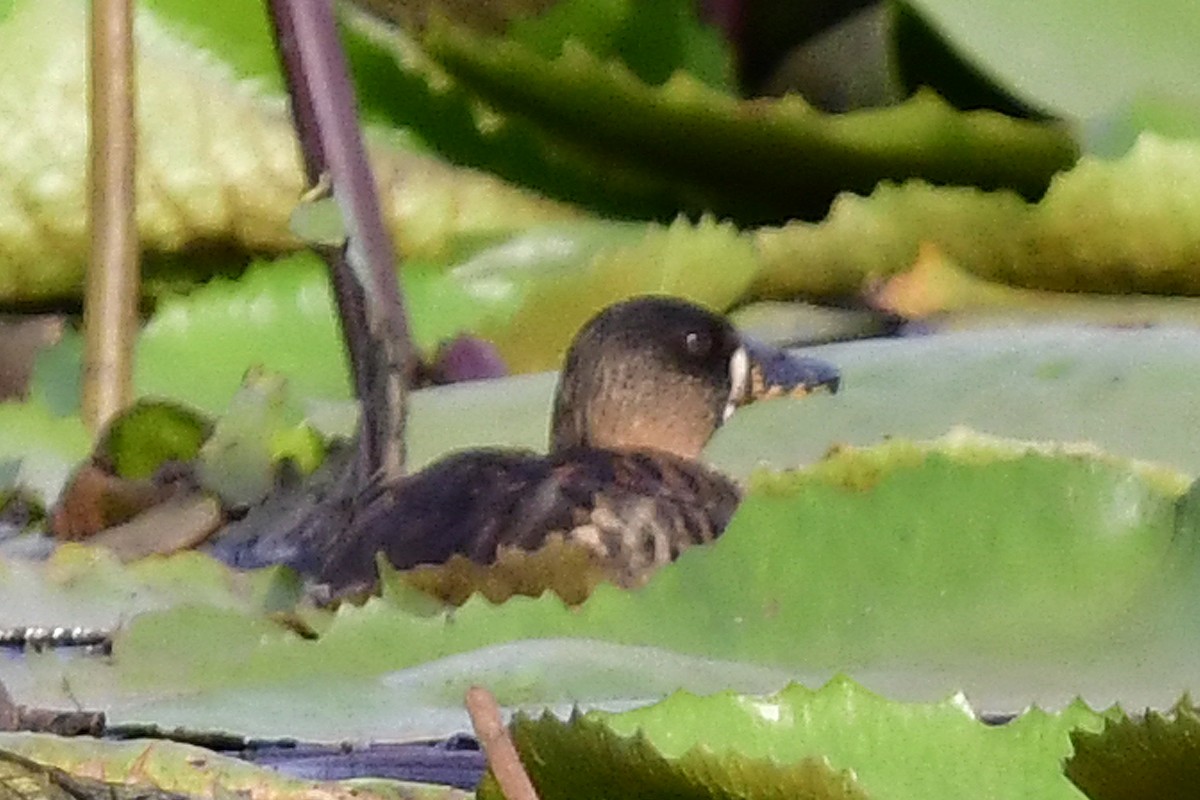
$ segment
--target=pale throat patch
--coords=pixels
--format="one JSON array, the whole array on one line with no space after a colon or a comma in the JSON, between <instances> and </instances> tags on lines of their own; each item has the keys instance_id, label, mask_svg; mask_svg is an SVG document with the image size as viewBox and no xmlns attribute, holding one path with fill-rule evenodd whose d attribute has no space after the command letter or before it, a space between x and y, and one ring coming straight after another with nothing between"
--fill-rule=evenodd
<instances>
[{"instance_id":1,"label":"pale throat patch","mask_svg":"<svg viewBox=\"0 0 1200 800\"><path fill-rule=\"evenodd\" d=\"M734 412L737 406L743 403L748 390L749 378L749 359L744 346L739 346L731 356L729 367L731 388L729 397L724 409L722 421L727 421Z\"/></svg>"}]
</instances>

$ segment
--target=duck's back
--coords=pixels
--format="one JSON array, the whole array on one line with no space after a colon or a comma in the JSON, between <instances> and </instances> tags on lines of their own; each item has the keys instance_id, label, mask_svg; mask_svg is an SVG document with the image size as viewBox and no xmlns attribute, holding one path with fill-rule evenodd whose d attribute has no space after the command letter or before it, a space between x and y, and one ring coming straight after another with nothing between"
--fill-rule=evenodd
<instances>
[{"instance_id":1,"label":"duck's back","mask_svg":"<svg viewBox=\"0 0 1200 800\"><path fill-rule=\"evenodd\" d=\"M317 577L335 588L371 586L376 576L375 555L381 552L398 569L445 561L459 553L482 565L493 562L503 547L535 550L556 534L592 549L618 582L633 586L691 545L708 541L721 534L739 501L739 490L729 479L699 463L660 453L580 449L547 456L500 450L478 450L450 456L371 498L358 512L347 534L333 541L320 560Z\"/></svg>"}]
</instances>

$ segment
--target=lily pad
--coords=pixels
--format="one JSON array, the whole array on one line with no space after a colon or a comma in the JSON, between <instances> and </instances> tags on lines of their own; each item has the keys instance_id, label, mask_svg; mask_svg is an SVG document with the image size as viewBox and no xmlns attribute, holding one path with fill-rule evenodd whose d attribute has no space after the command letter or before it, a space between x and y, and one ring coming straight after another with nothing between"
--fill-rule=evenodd
<instances>
[{"instance_id":1,"label":"lily pad","mask_svg":"<svg viewBox=\"0 0 1200 800\"><path fill-rule=\"evenodd\" d=\"M528 122L511 116L502 119L482 108L476 96L458 84L431 60L405 30L389 26L373 17L342 6L343 42L356 82L358 98L367 118L422 139L426 146L452 162L488 172L546 195L620 218L630 217L669 220L678 213L678 198L669 183L604 162L585 152L545 147L539 130Z\"/></svg>"},{"instance_id":2,"label":"lily pad","mask_svg":"<svg viewBox=\"0 0 1200 800\"><path fill-rule=\"evenodd\" d=\"M692 225L681 220L670 226L599 222L537 227L474 253L447 271L434 265L409 260L401 274L415 343L426 355L465 330L492 339L510 370L525 371L557 367L573 335L588 318L611 302L641 293L671 293L723 310L744 293L758 267L751 242L729 225L706 220ZM297 403L350 397L348 373L325 270L312 254L297 254L275 262L256 265L236 282L217 279L188 295L165 299L140 335L134 382L138 394L175 399L216 415L223 412L249 369L263 369L286 376ZM70 336L39 358L33 392L50 399L63 414L78 406L77 378L81 357L78 339Z\"/></svg>"},{"instance_id":3,"label":"lily pad","mask_svg":"<svg viewBox=\"0 0 1200 800\"><path fill-rule=\"evenodd\" d=\"M240 759L221 755L204 748L167 741L138 740L126 742L105 741L82 737L59 737L35 734L0 733L0 748L79 777L66 797L81 797L79 786L95 787L96 796L118 798L147 796L147 787L188 797L205 797L225 795L266 796L279 798L302 797L312 800L450 800L461 797L462 793L448 788L377 780L370 786L305 781L282 776L274 770L249 764ZM100 784L100 777L113 786Z\"/></svg>"},{"instance_id":4,"label":"lily pad","mask_svg":"<svg viewBox=\"0 0 1200 800\"><path fill-rule=\"evenodd\" d=\"M994 798L1078 798L1077 791L1062 773L1061 760L1071 752L1070 735L1076 731L1095 731L1103 725L1103 717L1079 702L1054 715L1032 709L1006 725L992 728L977 719L961 694L936 703L907 705L883 699L846 678L837 678L816 691L795 685L767 697L742 696L729 692L705 698L679 693L656 705L615 715L595 715L623 737L637 733L668 758L679 758L697 750L789 764L808 758L821 758L834 769L851 771L862 790L871 798L945 798L983 795Z\"/></svg>"},{"instance_id":5,"label":"lily pad","mask_svg":"<svg viewBox=\"0 0 1200 800\"><path fill-rule=\"evenodd\" d=\"M253 9L244 23L228 15L229 31L179 38L175 31L194 27L177 17L163 25L152 10L138 12L138 154L137 218L148 289L239 271L252 255L287 253L300 245L288 229L288 219L304 188L292 127L281 96L236 75L232 69L192 43L232 42L225 54L239 63L245 60L234 54L243 28L262 26L261 8ZM14 0L11 13L0 22L0 107L6 146L0 154L0 245L0 301L43 302L79 296L86 256L86 3L81 0ZM462 170L397 146L398 136L372 142L371 152L390 229L406 253L438 253L452 237L493 235L536 222L575 218L577 212L526 193L483 174ZM165 0L154 7L164 12L179 5ZM250 45L248 60L264 57ZM233 14L231 3L220 11Z\"/></svg>"},{"instance_id":6,"label":"lily pad","mask_svg":"<svg viewBox=\"0 0 1200 800\"><path fill-rule=\"evenodd\" d=\"M1194 79L1200 67L1194 42L1200 37L1200 23L1189 0L1167 0L1149 7L1133 0L1069 0L1048 5L1032 0L974 2L970 0L905 0L928 20L960 53L1009 90L1050 111L1080 119L1096 117L1144 93L1174 93L1197 100Z\"/></svg>"},{"instance_id":7,"label":"lily pad","mask_svg":"<svg viewBox=\"0 0 1200 800\"><path fill-rule=\"evenodd\" d=\"M237 574L199 553L184 553L125 566L103 549L71 544L60 547L46 562L33 563L15 559L0 564L4 581L0 581L0 627L18 626L73 627L108 629L145 611L191 605L244 612L248 618L280 607L280 597L286 595L294 603L298 593L298 583L280 570L271 569L252 574Z\"/></svg>"},{"instance_id":8,"label":"lily pad","mask_svg":"<svg viewBox=\"0 0 1200 800\"><path fill-rule=\"evenodd\" d=\"M256 370L247 376L244 386L234 397L227 412L215 425L212 432L197 453L197 472L203 486L220 496L226 506L248 507L262 502L275 484L276 468L279 462L287 458L301 474L309 473L321 463L325 455L323 443L313 430L301 420L301 413L288 400L285 379Z\"/></svg>"},{"instance_id":9,"label":"lily pad","mask_svg":"<svg viewBox=\"0 0 1200 800\"><path fill-rule=\"evenodd\" d=\"M989 193L967 188L935 187L919 182L880 185L868 198L843 193L821 223L792 222L780 228L764 228L754 234L764 264L752 290L759 295L785 296L789 293L822 296L855 295L878 280L910 268L922 243L932 244L969 272L992 281L1025 287L1071 292L1177 294L1200 295L1193 265L1200 256L1200 210L1194 188L1200 180L1200 144L1143 134L1132 151L1115 162L1086 156L1072 169L1056 176L1041 201L1030 205L1008 192Z\"/></svg>"},{"instance_id":10,"label":"lily pad","mask_svg":"<svg viewBox=\"0 0 1200 800\"><path fill-rule=\"evenodd\" d=\"M299 403L312 398L335 399L350 397L347 366L325 269L312 254L297 254L282 261L258 265L236 282L216 281L186 296L165 300L140 336L135 379L138 392L153 396L181 398L212 413L221 413L240 385L247 370L257 368L287 376L291 396ZM439 344L466 329L478 329L491 316L503 321L512 313L513 301L502 298L482 301L470 295L458 282L411 262L402 276L410 313L410 329L419 348L431 354Z\"/></svg>"},{"instance_id":11,"label":"lily pad","mask_svg":"<svg viewBox=\"0 0 1200 800\"><path fill-rule=\"evenodd\" d=\"M149 479L163 463L170 460L188 462L200 452L201 446L212 433L210 421L188 408L171 403L140 401L125 411L109 425L97 447L96 457L116 475L128 479Z\"/></svg>"},{"instance_id":12,"label":"lily pad","mask_svg":"<svg viewBox=\"0 0 1200 800\"><path fill-rule=\"evenodd\" d=\"M753 800L782 796L819 800L864 800L869 796L860 787L853 772L833 769L822 758L812 757L795 762L748 758L736 753L715 754L699 746L673 759L664 758L643 736L619 737L601 723L575 715L567 724L548 714L537 720L518 719L513 726L513 739L540 797L552 800L559 798L606 798L619 794L625 796L647 795L704 800ZM476 792L481 800L501 800L506 796L490 770Z\"/></svg>"},{"instance_id":13,"label":"lily pad","mask_svg":"<svg viewBox=\"0 0 1200 800\"><path fill-rule=\"evenodd\" d=\"M53 707L81 704L87 708L104 708L110 724L154 724L167 728L234 731L246 736L332 742L373 739L428 740L471 728L462 700L471 685L486 684L506 708L538 712L547 708L566 715L575 704L618 711L651 702L680 688L707 693L735 686L746 691L767 692L783 686L791 677L787 671L738 662L683 655L659 648L627 646L581 639L533 639L482 648L380 674L323 671L250 685L200 687L179 685L169 693L151 692L99 658L27 657L0 661L0 677L21 702ZM286 636L278 627L249 625L229 611L188 615L210 635L243 651L255 636ZM220 664L202 658L202 669Z\"/></svg>"},{"instance_id":14,"label":"lily pad","mask_svg":"<svg viewBox=\"0 0 1200 800\"><path fill-rule=\"evenodd\" d=\"M1182 620L1191 619L1195 550L1191 537L1176 537L1175 504L1186 483L1179 476L1077 451L1031 448L960 436L929 448L897 443L866 451L846 451L808 472L758 479L725 536L713 546L690 551L637 593L602 585L583 605L571 610L555 597L515 598L498 608L477 597L446 617L416 616L380 601L341 610L317 643L273 638L233 660L212 652L209 666L193 676L193 690L299 679L316 673L370 675L495 643L550 636L584 637L812 671L850 668L880 669L925 662L941 665L959 685L984 687L998 675L1053 675L1054 666L1087 660L1089 675L1122 675L1135 692L1145 691L1146 669L1154 670L1154 684L1177 694L1192 682L1171 657L1197 649ZM119 636L114 651L119 673L147 689L176 684L156 663L190 639L185 627L166 612L140 615Z\"/></svg>"},{"instance_id":15,"label":"lily pad","mask_svg":"<svg viewBox=\"0 0 1200 800\"><path fill-rule=\"evenodd\" d=\"M940 328L989 327L1015 327L1032 321L1055 322L1086 322L1117 327L1128 327L1167 323L1190 324L1200 322L1200 299L1192 297L1053 292L1019 288L984 280L968 273L940 252L936 246L927 243L922 245L912 269L888 279L868 294L873 308L910 320L928 321Z\"/></svg>"},{"instance_id":16,"label":"lily pad","mask_svg":"<svg viewBox=\"0 0 1200 800\"><path fill-rule=\"evenodd\" d=\"M700 199L701 208L733 216L741 222L822 217L838 191L869 192L880 180L919 177L939 183L978 185L986 189L1011 188L1032 199L1043 193L1052 174L1071 165L1077 153L1067 133L1052 126L1011 119L994 112L958 112L931 93L921 92L897 107L832 116L815 111L797 97L744 102L710 89L682 72L656 88L642 83L618 63L600 61L576 42L564 42L560 56L548 60L516 42L484 38L446 25L432 27L423 42L441 66L503 113L519 114L537 121L555 142L604 153L613 163L672 178L682 195Z\"/></svg>"},{"instance_id":17,"label":"lily pad","mask_svg":"<svg viewBox=\"0 0 1200 800\"><path fill-rule=\"evenodd\" d=\"M47 505L56 498L71 471L87 454L90 442L88 434L79 417L61 417L50 412L43 403L34 401L22 403L0 403L0 463L4 468L1 472L0 487L20 486L35 493Z\"/></svg>"}]
</instances>

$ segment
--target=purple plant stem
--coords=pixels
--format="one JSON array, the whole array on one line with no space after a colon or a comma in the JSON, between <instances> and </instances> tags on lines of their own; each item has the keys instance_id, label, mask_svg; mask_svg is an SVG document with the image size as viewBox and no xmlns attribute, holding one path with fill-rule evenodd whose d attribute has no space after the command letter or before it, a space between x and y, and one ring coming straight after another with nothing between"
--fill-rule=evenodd
<instances>
[{"instance_id":1,"label":"purple plant stem","mask_svg":"<svg viewBox=\"0 0 1200 800\"><path fill-rule=\"evenodd\" d=\"M404 472L405 386L416 365L399 288L395 274L396 254L382 218L378 196L359 128L354 96L329 0L267 0L292 104L292 113L310 184L327 175L347 231L347 245L340 250L318 249L328 264L360 406L358 479L394 479Z\"/></svg>"}]
</instances>

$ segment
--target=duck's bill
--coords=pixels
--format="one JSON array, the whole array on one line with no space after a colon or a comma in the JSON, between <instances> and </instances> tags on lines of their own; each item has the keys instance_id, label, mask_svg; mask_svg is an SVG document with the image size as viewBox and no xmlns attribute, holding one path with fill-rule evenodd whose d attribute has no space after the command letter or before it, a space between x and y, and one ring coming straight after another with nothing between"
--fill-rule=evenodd
<instances>
[{"instance_id":1,"label":"duck's bill","mask_svg":"<svg viewBox=\"0 0 1200 800\"><path fill-rule=\"evenodd\" d=\"M734 391L731 400L735 405L743 405L765 399L780 397L801 397L820 391L835 393L839 390L841 377L837 367L820 359L798 356L776 347L743 336L742 342L743 366L734 365ZM738 371L744 374L739 381Z\"/></svg>"}]
</instances>

